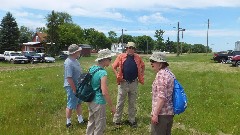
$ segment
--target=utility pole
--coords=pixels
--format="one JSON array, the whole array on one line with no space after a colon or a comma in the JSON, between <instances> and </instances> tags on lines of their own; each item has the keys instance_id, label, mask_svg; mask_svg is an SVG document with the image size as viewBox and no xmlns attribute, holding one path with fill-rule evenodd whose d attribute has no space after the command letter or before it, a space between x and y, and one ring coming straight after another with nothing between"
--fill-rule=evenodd
<instances>
[{"instance_id":1,"label":"utility pole","mask_svg":"<svg viewBox=\"0 0 240 135\"><path fill-rule=\"evenodd\" d=\"M121 42L123 46L123 28L122 30L122 35Z\"/></svg>"},{"instance_id":2,"label":"utility pole","mask_svg":"<svg viewBox=\"0 0 240 135\"><path fill-rule=\"evenodd\" d=\"M208 55L208 36L209 24L209 20L208 18L208 22L207 35L207 46L206 51L206 55Z\"/></svg>"},{"instance_id":3,"label":"utility pole","mask_svg":"<svg viewBox=\"0 0 240 135\"><path fill-rule=\"evenodd\" d=\"M180 53L179 52L179 23L178 21L177 32L177 55L178 57Z\"/></svg>"}]
</instances>

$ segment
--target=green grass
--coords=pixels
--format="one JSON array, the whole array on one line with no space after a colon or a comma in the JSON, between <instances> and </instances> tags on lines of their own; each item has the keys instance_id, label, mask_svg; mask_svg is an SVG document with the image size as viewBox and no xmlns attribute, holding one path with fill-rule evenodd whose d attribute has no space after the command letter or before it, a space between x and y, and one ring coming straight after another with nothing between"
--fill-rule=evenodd
<instances>
[{"instance_id":1,"label":"green grass","mask_svg":"<svg viewBox=\"0 0 240 135\"><path fill-rule=\"evenodd\" d=\"M63 86L63 61L57 61L56 63L42 64L17 64L0 63L0 134L73 134L85 134L86 125L77 125L76 114L75 111L72 118L74 126L72 129L65 129L65 113L66 95ZM210 59L213 55L199 54L186 54L179 57L171 56L168 57L170 68L184 87L188 97L188 109L182 114L174 117L173 135L181 135L192 134L196 135L205 134L229 134L236 135L240 134L239 114L240 106L240 87L239 82L240 78L239 74L240 68L231 67L227 64L214 63ZM155 77L155 73L152 70L147 56L143 56L146 65L145 78L145 85L139 85L138 107L137 118L139 126L136 130L124 125L119 129L114 129L112 122L112 115L107 107L107 124L106 135L117 135L121 134L132 135L148 135L149 131L151 106L151 84ZM108 80L109 90L114 103L116 105L117 89L116 80L112 69L108 66ZM91 57L80 58L80 62L85 72L94 62L96 56ZM83 103L83 115L85 119L88 115L87 104ZM124 109L123 120L127 120L127 101Z\"/></svg>"}]
</instances>

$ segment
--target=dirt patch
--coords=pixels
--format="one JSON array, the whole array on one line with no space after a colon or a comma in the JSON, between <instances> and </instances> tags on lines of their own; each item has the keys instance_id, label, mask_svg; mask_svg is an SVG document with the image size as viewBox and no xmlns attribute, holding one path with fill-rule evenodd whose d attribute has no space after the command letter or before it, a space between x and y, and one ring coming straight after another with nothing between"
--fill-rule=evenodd
<instances>
[{"instance_id":1,"label":"dirt patch","mask_svg":"<svg viewBox=\"0 0 240 135\"><path fill-rule=\"evenodd\" d=\"M7 71L21 70L25 70L37 68L41 68L52 67L64 66L63 65L62 63L40 63L38 64L30 64L18 66L19 65L13 66L1 67L0 70L0 72Z\"/></svg>"}]
</instances>

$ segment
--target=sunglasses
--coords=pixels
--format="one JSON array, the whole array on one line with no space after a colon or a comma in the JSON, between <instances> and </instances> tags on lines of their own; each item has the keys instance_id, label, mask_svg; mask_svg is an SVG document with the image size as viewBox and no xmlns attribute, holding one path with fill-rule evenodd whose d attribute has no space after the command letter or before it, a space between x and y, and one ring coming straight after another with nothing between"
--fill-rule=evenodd
<instances>
[{"instance_id":1,"label":"sunglasses","mask_svg":"<svg viewBox=\"0 0 240 135\"><path fill-rule=\"evenodd\" d=\"M151 59L150 62L152 63L154 63L157 62Z\"/></svg>"},{"instance_id":2,"label":"sunglasses","mask_svg":"<svg viewBox=\"0 0 240 135\"><path fill-rule=\"evenodd\" d=\"M126 47L129 49L135 50L135 47L129 46L131 47Z\"/></svg>"}]
</instances>

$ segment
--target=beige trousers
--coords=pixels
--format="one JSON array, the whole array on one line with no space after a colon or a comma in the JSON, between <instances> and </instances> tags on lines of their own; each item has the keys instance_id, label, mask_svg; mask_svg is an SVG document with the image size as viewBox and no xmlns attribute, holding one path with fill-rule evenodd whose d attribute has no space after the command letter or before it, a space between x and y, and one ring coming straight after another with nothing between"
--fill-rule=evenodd
<instances>
[{"instance_id":1,"label":"beige trousers","mask_svg":"<svg viewBox=\"0 0 240 135\"><path fill-rule=\"evenodd\" d=\"M88 123L86 131L86 135L103 135L106 127L106 104L97 104L93 102L90 102L89 105L89 112Z\"/></svg>"},{"instance_id":2,"label":"beige trousers","mask_svg":"<svg viewBox=\"0 0 240 135\"><path fill-rule=\"evenodd\" d=\"M127 95L128 97L128 119L131 123L135 122L136 112L136 103L138 88L138 81L136 80L135 82L129 83L125 81L121 82L119 86L118 84L118 95L117 100L116 113L114 115L113 122L116 123L120 123L121 121L123 111L124 107L124 103Z\"/></svg>"}]
</instances>

